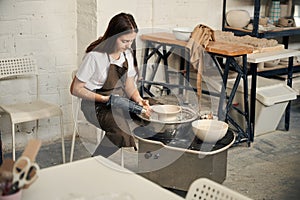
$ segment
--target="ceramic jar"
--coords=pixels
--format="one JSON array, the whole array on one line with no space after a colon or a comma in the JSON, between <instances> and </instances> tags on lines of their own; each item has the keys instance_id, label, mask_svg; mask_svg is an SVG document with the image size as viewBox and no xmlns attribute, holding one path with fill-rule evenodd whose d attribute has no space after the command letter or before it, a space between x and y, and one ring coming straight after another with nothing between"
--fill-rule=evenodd
<instances>
[{"instance_id":1,"label":"ceramic jar","mask_svg":"<svg viewBox=\"0 0 300 200\"><path fill-rule=\"evenodd\" d=\"M250 15L248 11L244 10L231 10L226 13L226 20L228 25L235 28L242 28L248 25L250 21Z\"/></svg>"}]
</instances>

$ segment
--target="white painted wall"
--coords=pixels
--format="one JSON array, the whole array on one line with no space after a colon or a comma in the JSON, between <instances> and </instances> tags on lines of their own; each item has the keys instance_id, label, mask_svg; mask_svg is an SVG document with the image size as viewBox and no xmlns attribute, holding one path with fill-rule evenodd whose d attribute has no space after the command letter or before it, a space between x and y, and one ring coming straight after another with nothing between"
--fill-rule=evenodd
<instances>
[{"instance_id":1,"label":"white painted wall","mask_svg":"<svg viewBox=\"0 0 300 200\"><path fill-rule=\"evenodd\" d=\"M78 44L77 52L78 54L77 59L78 63L80 63L84 54L86 48L91 41L95 39L99 36L98 20L97 5L97 0L77 0L77 46Z\"/></svg>"},{"instance_id":2,"label":"white painted wall","mask_svg":"<svg viewBox=\"0 0 300 200\"><path fill-rule=\"evenodd\" d=\"M0 58L13 57L31 55L35 57L39 68L40 78L40 90L41 98L60 105L64 112L65 131L71 133L71 102L69 92L69 87L71 79L70 75L70 71L77 66L76 17L76 2L73 0L4 0L0 2ZM13 86L0 87L0 102L11 102L12 99L28 99L31 95L22 83L17 86L18 92ZM42 120L40 123L40 136L45 140L50 141L59 137L58 120L55 119L51 120ZM11 143L10 124L1 120L0 123L4 148L10 148ZM17 139L17 143L22 147L27 140L34 136L23 133L19 133ZM34 124L30 123L19 126L21 132L30 131ZM14 98L7 91L14 92Z\"/></svg>"},{"instance_id":3,"label":"white painted wall","mask_svg":"<svg viewBox=\"0 0 300 200\"><path fill-rule=\"evenodd\" d=\"M128 12L133 14L140 29L141 33L149 31L152 29L161 29L169 31L174 27L181 26L188 26L193 27L201 23L205 24L214 29L221 29L222 20L222 0L75 0L0 0L0 58L28 55L32 55L36 58L40 70L41 90L42 98L58 104L62 107L64 114L65 134L69 136L72 132L72 119L71 96L69 92L69 87L71 80L71 72L78 67L88 44L96 39L103 34L111 17L120 12ZM59 130L57 124L58 120L44 120L41 124L40 134L44 140L49 141L59 138ZM12 86L4 87L0 86L0 103L11 101L13 95L25 99L30 97L29 91L21 91L17 93L12 93L17 89ZM239 1L237 0L229 0L227 9L243 8L249 10L253 14L252 0ZM0 127L2 131L4 148L10 148L10 135L8 129L9 125L1 120ZM19 134L17 140L20 146L24 146L26 141L31 135L24 137L24 134ZM28 131L33 124L28 124L21 127L20 132ZM143 44L138 40L139 56L141 60Z\"/></svg>"},{"instance_id":4,"label":"white painted wall","mask_svg":"<svg viewBox=\"0 0 300 200\"><path fill-rule=\"evenodd\" d=\"M193 27L200 23L204 23L209 25L213 28L221 28L221 23L220 19L222 14L221 12L222 8L222 0L163 0L165 1L157 0L131 0L127 1L113 0L98 0L99 34L103 33L106 27L108 22L116 13L123 12L127 12L133 14L140 29L147 28L165 28L170 30L174 27L181 26L191 26ZM211 9L206 9L209 7Z\"/></svg>"}]
</instances>

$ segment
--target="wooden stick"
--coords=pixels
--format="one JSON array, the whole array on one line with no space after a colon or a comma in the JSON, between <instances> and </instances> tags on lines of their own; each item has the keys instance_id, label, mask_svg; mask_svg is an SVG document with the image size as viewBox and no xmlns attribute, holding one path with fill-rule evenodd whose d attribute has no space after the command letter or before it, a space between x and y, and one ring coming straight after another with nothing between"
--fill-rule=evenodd
<instances>
[{"instance_id":1,"label":"wooden stick","mask_svg":"<svg viewBox=\"0 0 300 200\"><path fill-rule=\"evenodd\" d=\"M35 139L31 139L28 143L24 151L23 150L22 156L24 156L28 157L31 161L32 162L34 162L37 154L38 154L38 152L41 146L41 140Z\"/></svg>"}]
</instances>

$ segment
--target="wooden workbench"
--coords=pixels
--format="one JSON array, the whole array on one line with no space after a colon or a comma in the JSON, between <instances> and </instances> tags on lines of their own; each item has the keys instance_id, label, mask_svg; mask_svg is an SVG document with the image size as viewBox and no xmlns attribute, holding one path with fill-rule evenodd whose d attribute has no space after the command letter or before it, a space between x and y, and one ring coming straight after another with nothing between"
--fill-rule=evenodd
<instances>
[{"instance_id":1,"label":"wooden workbench","mask_svg":"<svg viewBox=\"0 0 300 200\"><path fill-rule=\"evenodd\" d=\"M228 45L228 43L222 42L220 42L210 41L208 45L205 50L210 53L212 53L229 56L240 56L246 54L251 54L254 50L254 48L239 45L235 44ZM154 42L180 46L182 47L186 47L187 43L186 41L177 40L174 35L175 34L164 32L157 32L159 33L154 33L141 35L141 39L145 41L150 41Z\"/></svg>"}]
</instances>

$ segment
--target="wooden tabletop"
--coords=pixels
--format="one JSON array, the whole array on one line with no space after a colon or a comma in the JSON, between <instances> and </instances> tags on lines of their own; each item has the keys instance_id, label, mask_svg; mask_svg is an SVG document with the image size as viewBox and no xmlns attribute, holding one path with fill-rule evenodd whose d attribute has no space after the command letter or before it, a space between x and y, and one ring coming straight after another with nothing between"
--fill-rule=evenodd
<instances>
[{"instance_id":1,"label":"wooden tabletop","mask_svg":"<svg viewBox=\"0 0 300 200\"><path fill-rule=\"evenodd\" d=\"M144 41L148 41L160 43L173 45L177 45L183 47L185 47L187 43L186 41L178 40L175 38L174 34L165 32L157 32L155 33L144 34L139 37Z\"/></svg>"},{"instance_id":2,"label":"wooden tabletop","mask_svg":"<svg viewBox=\"0 0 300 200\"><path fill-rule=\"evenodd\" d=\"M213 53L228 56L239 56L247 54L253 53L254 48L239 45L235 44L231 44L219 42L211 41L208 45L205 50L210 53ZM183 47L186 47L187 43L187 41L182 41L175 38L174 34L166 32L159 32L155 33L143 34L140 38L145 41L149 41L159 43L171 45L175 45Z\"/></svg>"}]
</instances>

